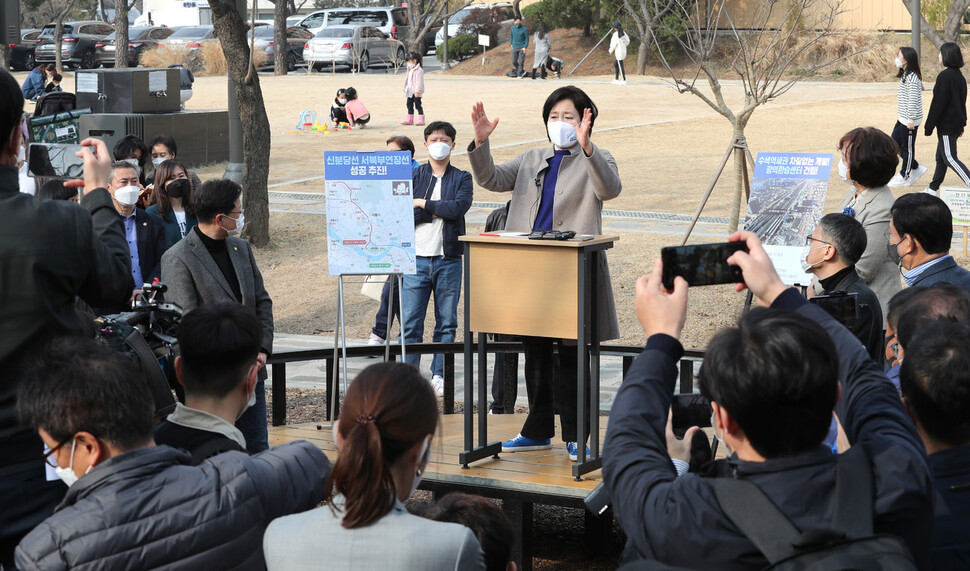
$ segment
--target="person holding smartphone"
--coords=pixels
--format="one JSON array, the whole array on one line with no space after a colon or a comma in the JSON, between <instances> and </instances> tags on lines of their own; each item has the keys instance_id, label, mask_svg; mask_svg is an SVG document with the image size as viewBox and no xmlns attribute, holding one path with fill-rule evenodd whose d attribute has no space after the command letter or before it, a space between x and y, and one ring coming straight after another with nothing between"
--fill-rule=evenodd
<instances>
[{"instance_id":1,"label":"person holding smartphone","mask_svg":"<svg viewBox=\"0 0 970 571\"><path fill-rule=\"evenodd\" d=\"M622 185L615 160L609 152L593 144L591 136L598 109L587 93L575 86L564 86L553 91L545 101L541 115L550 144L528 150L504 164L496 165L491 155L490 138L500 119L489 120L482 102L475 103L471 112L476 138L468 147L468 156L476 182L488 190L496 192L513 191L506 227L510 231L571 230L581 234L602 234L602 202L616 198L621 193ZM589 434L577 435L577 415L588 411L577 411L577 346L558 339L523 336L526 381L529 403L529 414L519 435L503 443L503 452L516 452L551 448L551 439L555 432L554 416L557 404L563 429L561 435L571 460L577 461L578 443L585 441ZM600 294L597 300L597 332L601 341L619 337L619 329L606 255L600 254L595 270ZM558 345L558 377L554 372L557 364L553 345Z\"/></svg>"}]
</instances>

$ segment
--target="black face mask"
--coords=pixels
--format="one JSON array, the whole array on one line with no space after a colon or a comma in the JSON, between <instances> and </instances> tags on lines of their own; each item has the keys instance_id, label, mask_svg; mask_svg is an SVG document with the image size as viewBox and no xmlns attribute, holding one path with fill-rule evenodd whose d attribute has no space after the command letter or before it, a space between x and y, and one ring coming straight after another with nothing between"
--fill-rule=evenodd
<instances>
[{"instance_id":1,"label":"black face mask","mask_svg":"<svg viewBox=\"0 0 970 571\"><path fill-rule=\"evenodd\" d=\"M165 188L165 192L170 198L181 199L188 193L190 185L189 181L186 179L175 179L169 183Z\"/></svg>"}]
</instances>

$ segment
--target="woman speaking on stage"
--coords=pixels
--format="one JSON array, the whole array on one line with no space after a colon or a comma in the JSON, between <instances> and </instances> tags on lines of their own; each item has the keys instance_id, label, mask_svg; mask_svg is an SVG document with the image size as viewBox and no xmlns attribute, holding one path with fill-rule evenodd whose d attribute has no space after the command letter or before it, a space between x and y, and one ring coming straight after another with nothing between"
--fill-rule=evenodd
<instances>
[{"instance_id":1,"label":"woman speaking on stage","mask_svg":"<svg viewBox=\"0 0 970 571\"><path fill-rule=\"evenodd\" d=\"M542 118L550 145L530 149L508 162L496 166L491 155L489 137L499 124L499 117L489 121L482 102L475 103L471 112L476 138L469 146L469 158L476 183L488 190L498 192L513 191L506 227L506 231L574 231L578 234L602 234L602 202L618 197L622 186L615 160L607 151L593 144L591 137L598 109L586 93L575 86L566 86L553 91L542 106ZM574 342L538 337L523 337L529 413L520 433L514 438L503 443L502 452L518 452L551 448L551 440L555 433L554 416L558 404L563 440L571 460L577 460L577 442L588 439L588 422L582 440L577 436L577 346ZM598 256L597 332L601 341L620 337L606 255ZM558 344L558 361L553 347Z\"/></svg>"}]
</instances>

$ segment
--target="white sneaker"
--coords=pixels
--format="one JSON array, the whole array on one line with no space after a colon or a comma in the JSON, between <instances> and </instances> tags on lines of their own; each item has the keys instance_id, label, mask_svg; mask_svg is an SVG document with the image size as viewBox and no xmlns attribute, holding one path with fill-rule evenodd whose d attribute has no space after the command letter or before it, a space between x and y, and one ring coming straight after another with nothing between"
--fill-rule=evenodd
<instances>
[{"instance_id":1,"label":"white sneaker","mask_svg":"<svg viewBox=\"0 0 970 571\"><path fill-rule=\"evenodd\" d=\"M438 375L434 375L430 381L431 385L434 390L437 397L442 397L444 394L444 378Z\"/></svg>"},{"instance_id":2,"label":"white sneaker","mask_svg":"<svg viewBox=\"0 0 970 571\"><path fill-rule=\"evenodd\" d=\"M615 84L614 85L618 84L619 80L615 79L611 81L611 84Z\"/></svg>"},{"instance_id":3,"label":"white sneaker","mask_svg":"<svg viewBox=\"0 0 970 571\"><path fill-rule=\"evenodd\" d=\"M893 177L886 185L890 187L895 187L908 186L907 179L902 176L901 174L897 173Z\"/></svg>"},{"instance_id":4,"label":"white sneaker","mask_svg":"<svg viewBox=\"0 0 970 571\"><path fill-rule=\"evenodd\" d=\"M621 80L616 83L619 85L627 85L627 81L625 80Z\"/></svg>"},{"instance_id":5,"label":"white sneaker","mask_svg":"<svg viewBox=\"0 0 970 571\"><path fill-rule=\"evenodd\" d=\"M938 196L938 191L931 189L929 187L920 192L925 193L934 196Z\"/></svg>"},{"instance_id":6,"label":"white sneaker","mask_svg":"<svg viewBox=\"0 0 970 571\"><path fill-rule=\"evenodd\" d=\"M371 346L378 345L384 345L386 341L372 332L369 337L367 345Z\"/></svg>"},{"instance_id":7,"label":"white sneaker","mask_svg":"<svg viewBox=\"0 0 970 571\"><path fill-rule=\"evenodd\" d=\"M907 178L907 182L906 186L911 186L915 183L928 171L928 167L921 165L911 171L909 177Z\"/></svg>"}]
</instances>

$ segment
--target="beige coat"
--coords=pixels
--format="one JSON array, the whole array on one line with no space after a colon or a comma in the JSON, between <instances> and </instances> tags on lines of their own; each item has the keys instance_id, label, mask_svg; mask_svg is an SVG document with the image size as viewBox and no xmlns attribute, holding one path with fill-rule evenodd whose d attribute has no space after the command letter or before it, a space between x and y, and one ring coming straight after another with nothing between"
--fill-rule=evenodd
<instances>
[{"instance_id":1,"label":"beige coat","mask_svg":"<svg viewBox=\"0 0 970 571\"><path fill-rule=\"evenodd\" d=\"M899 270L889 257L887 236L889 231L890 213L894 198L889 188L884 186L870 189L860 196L854 205L855 219L863 225L867 236L867 246L862 256L856 264L856 271L873 291L879 300L884 318L884 329L888 301L903 288ZM850 188L839 207L841 211L850 204L855 194L854 188Z\"/></svg>"},{"instance_id":2,"label":"beige coat","mask_svg":"<svg viewBox=\"0 0 970 571\"><path fill-rule=\"evenodd\" d=\"M602 202L620 195L622 185L615 160L607 151L595 146L592 156L587 157L578 144L570 148L570 154L562 159L557 181L553 215L553 230L572 230L579 234L602 234ZM489 143L487 139L480 147L472 148L474 141L470 146L468 155L476 183L488 190L498 192L514 191L506 225L507 231L531 231L538 211L543 172L555 152L551 145L526 151L510 161L496 166L491 156ZM599 335L601 341L620 337L613 291L606 256L602 255L598 269L600 292L597 308L599 316Z\"/></svg>"}]
</instances>

